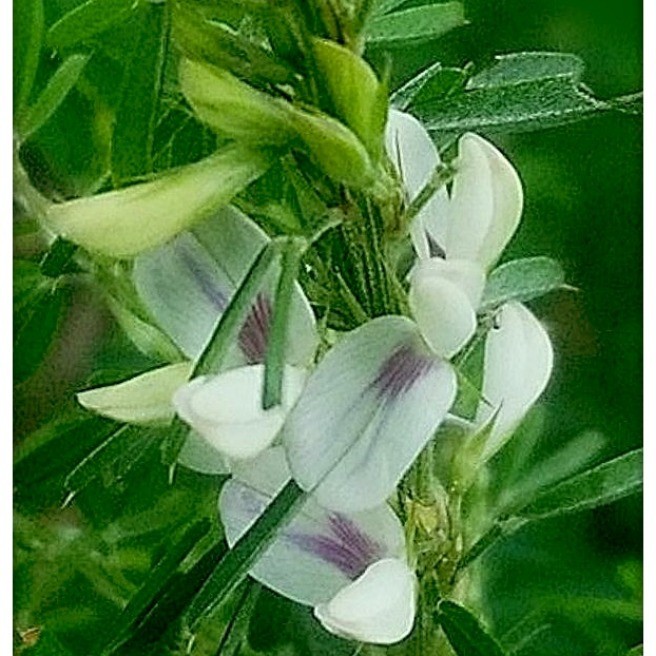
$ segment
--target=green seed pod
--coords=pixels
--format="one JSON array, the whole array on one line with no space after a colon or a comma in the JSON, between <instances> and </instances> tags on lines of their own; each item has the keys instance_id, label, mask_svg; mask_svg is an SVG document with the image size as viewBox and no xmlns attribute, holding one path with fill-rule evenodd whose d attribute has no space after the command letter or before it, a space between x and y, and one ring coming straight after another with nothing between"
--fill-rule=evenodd
<instances>
[{"instance_id":1,"label":"green seed pod","mask_svg":"<svg viewBox=\"0 0 656 656\"><path fill-rule=\"evenodd\" d=\"M270 163L269 153L232 146L198 162L175 170L148 182L136 184L126 188L51 206L44 220L46 228L89 250L115 257L129 258L145 250L162 244L220 207L229 203L235 195L266 171Z\"/></svg>"},{"instance_id":2,"label":"green seed pod","mask_svg":"<svg viewBox=\"0 0 656 656\"><path fill-rule=\"evenodd\" d=\"M364 146L354 133L337 120L325 115L297 111L294 116L294 123L305 145L307 151L321 169L332 179L354 188L362 188L371 185L375 178L375 172L368 154Z\"/></svg>"},{"instance_id":3,"label":"green seed pod","mask_svg":"<svg viewBox=\"0 0 656 656\"><path fill-rule=\"evenodd\" d=\"M182 91L200 119L218 133L232 139L263 145L282 145L288 143L295 135L290 119L290 105L252 87L225 70L184 58L180 64L179 78Z\"/></svg>"}]
</instances>

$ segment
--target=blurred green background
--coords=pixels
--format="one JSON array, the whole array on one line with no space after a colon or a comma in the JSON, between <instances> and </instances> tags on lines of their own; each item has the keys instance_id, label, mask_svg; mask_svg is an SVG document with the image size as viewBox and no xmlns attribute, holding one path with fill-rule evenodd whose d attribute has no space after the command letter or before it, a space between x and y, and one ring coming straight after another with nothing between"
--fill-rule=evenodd
<instances>
[{"instance_id":1,"label":"blurred green background","mask_svg":"<svg viewBox=\"0 0 656 656\"><path fill-rule=\"evenodd\" d=\"M549 255L562 261L575 291L552 294L535 305L554 339L558 365L544 401L547 425L538 449L546 453L587 429L597 430L607 438L606 455L620 454L642 442L642 126L640 118L612 113L583 123L542 132L494 138L519 171L525 185L525 213L521 228L505 256ZM534 647L534 654L589 653L623 654L627 645L640 643L639 605L642 547L642 502L635 498L592 513L547 522L524 532L486 556L491 596L504 601L496 618L501 631L549 602L577 619ZM17 619L21 632L48 619L59 622L68 648L77 643L74 653L90 653L94 629L117 610L115 571L105 561L119 553L112 546L111 521L128 511L134 516L148 510L148 499L166 490L166 480L143 469L132 473L123 489L109 491L96 484L83 493L76 507L60 512L57 481L37 481L29 494L18 496ZM451 33L431 47L422 46L394 58L393 74L399 81L435 59L458 67L470 61L480 68L496 54L529 50L550 50L576 53L588 64L584 80L601 98L632 93L642 87L642 4L636 0L465 0L469 26ZM49 357L35 374L17 388L15 400L15 441L23 437L71 405L72 391L85 385L94 369L112 370L115 352L136 370L142 360L123 342L99 301L86 290L77 290ZM102 170L94 171L93 157L106 122L103 112L113 101L82 88L75 92L24 155L41 187L64 197L81 193ZM126 594L147 570L152 547L177 527L162 521L160 528L138 537L116 566L123 569ZM217 482L188 473L169 508L185 503L190 516L212 515ZM92 586L76 568L89 550L99 553L109 572L89 574ZM65 0L46 2L48 24L75 2ZM111 75L116 72L111 56L104 56L94 74ZM28 255L34 244L18 237L16 250ZM578 629L585 614L591 614L589 633ZM93 131L78 118L95 115ZM149 490L141 502L135 489ZM100 582L104 574L110 578L105 590ZM48 63L43 63L41 75L48 75Z\"/></svg>"}]
</instances>

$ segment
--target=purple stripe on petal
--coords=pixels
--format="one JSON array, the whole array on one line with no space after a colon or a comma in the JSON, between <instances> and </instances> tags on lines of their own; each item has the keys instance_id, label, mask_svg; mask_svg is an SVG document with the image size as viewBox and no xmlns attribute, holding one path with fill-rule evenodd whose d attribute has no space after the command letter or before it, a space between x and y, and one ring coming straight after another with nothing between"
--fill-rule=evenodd
<instances>
[{"instance_id":1,"label":"purple stripe on petal","mask_svg":"<svg viewBox=\"0 0 656 656\"><path fill-rule=\"evenodd\" d=\"M219 312L223 311L227 305L228 299L226 294L218 287L216 283L196 260L183 243L176 242L174 247L183 263L191 273L197 283L200 290Z\"/></svg>"},{"instance_id":2,"label":"purple stripe on petal","mask_svg":"<svg viewBox=\"0 0 656 656\"><path fill-rule=\"evenodd\" d=\"M267 346L272 314L272 308L269 299L263 294L258 294L257 298L250 311L239 334L239 346L246 357L248 364L256 364L264 362Z\"/></svg>"},{"instance_id":3,"label":"purple stripe on petal","mask_svg":"<svg viewBox=\"0 0 656 656\"><path fill-rule=\"evenodd\" d=\"M430 371L435 362L432 358L415 352L410 345L403 345L398 348L382 365L376 378L373 383L373 387L377 390L379 396L394 399L405 393L419 380Z\"/></svg>"},{"instance_id":4,"label":"purple stripe on petal","mask_svg":"<svg viewBox=\"0 0 656 656\"><path fill-rule=\"evenodd\" d=\"M315 556L336 567L350 579L355 580L372 564L384 556L383 548L369 537L360 531L356 524L343 515L336 513L329 516L328 521L331 535L314 535L301 533L287 534L287 539L297 547Z\"/></svg>"}]
</instances>

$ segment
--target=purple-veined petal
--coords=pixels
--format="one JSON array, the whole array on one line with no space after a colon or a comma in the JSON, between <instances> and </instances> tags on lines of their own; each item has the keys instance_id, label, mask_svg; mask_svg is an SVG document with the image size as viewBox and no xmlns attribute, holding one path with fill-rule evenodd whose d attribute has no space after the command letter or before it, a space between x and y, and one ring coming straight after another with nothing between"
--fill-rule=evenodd
<instances>
[{"instance_id":1,"label":"purple-veined petal","mask_svg":"<svg viewBox=\"0 0 656 656\"><path fill-rule=\"evenodd\" d=\"M287 413L300 395L307 374L304 370L287 365L284 371L282 404L267 410L262 409L262 395L264 375L264 366L259 364L235 368L213 376L198 377L178 389L173 397L173 404L179 416L195 430L214 448L226 457L240 459L254 458L272 443L283 424Z\"/></svg>"},{"instance_id":2,"label":"purple-veined petal","mask_svg":"<svg viewBox=\"0 0 656 656\"><path fill-rule=\"evenodd\" d=\"M456 396L456 376L451 366L428 351L415 323L403 317L389 316L376 319L347 334L324 358L310 377L298 402L289 415L283 430L283 439L293 476L302 488L313 493L322 506L341 511L359 511L379 505L393 492L398 482L436 430Z\"/></svg>"},{"instance_id":3,"label":"purple-veined petal","mask_svg":"<svg viewBox=\"0 0 656 656\"><path fill-rule=\"evenodd\" d=\"M409 114L395 110L390 110L385 138L388 156L395 166L406 188L409 202L414 199L429 181L436 168L441 163L437 149L429 135L418 120ZM430 238L439 246L443 247L446 234L448 211L448 196L445 187L435 193L414 219L410 229L413 244L420 258L429 258L431 253Z\"/></svg>"},{"instance_id":4,"label":"purple-veined petal","mask_svg":"<svg viewBox=\"0 0 656 656\"><path fill-rule=\"evenodd\" d=\"M184 362L158 368L116 384L88 390L78 393L77 398L79 403L87 409L103 416L123 422L136 424L149 423L160 423L170 421L175 414L171 399L174 391L186 382L192 371L192 363Z\"/></svg>"},{"instance_id":5,"label":"purple-veined petal","mask_svg":"<svg viewBox=\"0 0 656 656\"><path fill-rule=\"evenodd\" d=\"M259 252L268 239L265 233L244 214L232 207L226 207L207 220L163 246L143 254L135 260L133 277L139 296L157 323L191 359L196 358L201 353L222 313ZM238 342L224 364L224 368L262 362L280 266L273 266L267 277L239 334ZM293 297L286 360L291 364L303 366L311 363L318 341L313 313L299 285Z\"/></svg>"},{"instance_id":6,"label":"purple-veined petal","mask_svg":"<svg viewBox=\"0 0 656 656\"><path fill-rule=\"evenodd\" d=\"M314 610L315 615L327 630L343 637L369 643L380 644L393 644L405 638L412 630L416 609L416 593L417 581L414 573L402 559L383 559L373 564L355 581L341 590L327 603L316 606Z\"/></svg>"},{"instance_id":7,"label":"purple-veined petal","mask_svg":"<svg viewBox=\"0 0 656 656\"><path fill-rule=\"evenodd\" d=\"M457 172L454 178L450 204L449 228L445 246L447 258L458 258L476 261L487 270L498 258L517 228L522 213L523 195L521 182L515 170L507 159L492 144L475 134L469 133L460 138Z\"/></svg>"},{"instance_id":8,"label":"purple-veined petal","mask_svg":"<svg viewBox=\"0 0 656 656\"><path fill-rule=\"evenodd\" d=\"M328 602L342 589L363 574L370 565L384 558L403 558L405 553L403 528L393 511L386 505L371 509L365 513L342 513L325 510L310 497L291 521L280 533L251 570L252 576L265 585L295 601L312 606ZM244 534L289 479L289 471L282 447L271 447L254 460L241 464L235 462L234 477L224 485L219 498L219 509L228 542L231 546Z\"/></svg>"},{"instance_id":9,"label":"purple-veined petal","mask_svg":"<svg viewBox=\"0 0 656 656\"><path fill-rule=\"evenodd\" d=\"M543 326L525 306L517 302L511 302L503 305L497 318L498 328L492 328L486 339L482 400L476 418L479 425L485 422L498 410L484 453L485 460L491 457L503 444L544 390L550 377L553 365L553 349L548 335Z\"/></svg>"}]
</instances>

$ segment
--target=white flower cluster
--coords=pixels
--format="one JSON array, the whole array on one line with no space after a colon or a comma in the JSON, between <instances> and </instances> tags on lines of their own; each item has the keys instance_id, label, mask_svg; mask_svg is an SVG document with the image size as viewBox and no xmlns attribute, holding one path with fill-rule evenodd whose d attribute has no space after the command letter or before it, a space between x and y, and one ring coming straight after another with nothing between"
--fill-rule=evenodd
<instances>
[{"instance_id":1,"label":"white flower cluster","mask_svg":"<svg viewBox=\"0 0 656 656\"><path fill-rule=\"evenodd\" d=\"M473 338L487 274L516 230L522 211L523 190L515 170L495 147L475 134L462 136L451 191L444 188L436 192L413 219L411 234L417 260L410 274L409 304L413 318L381 316L342 336L316 366L313 362L318 340L313 314L300 286L295 290L281 405L262 410L263 368L277 271L272 270L243 325L221 373L188 381L190 364L173 364L112 387L80 393L79 402L92 410L125 421L170 420L175 412L192 428L179 462L204 473L231 473L219 499L220 516L230 545L242 536L291 477L309 494L303 508L279 535L250 572L257 580L295 601L313 606L315 615L327 630L344 637L387 645L407 637L414 623L417 581L407 558L403 527L386 501L448 414L457 394L457 377L450 360ZM155 319L191 361L199 356L216 322L267 237L250 219L229 207L214 218L135 259L134 279L138 292ZM553 350L544 328L524 305L511 301L501 307L486 338L482 398L471 431L492 422L482 458L487 460L498 450L545 388L552 369ZM387 126L387 150L412 202L427 184L440 162L437 150L423 127L411 115L392 111Z\"/></svg>"}]
</instances>

